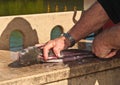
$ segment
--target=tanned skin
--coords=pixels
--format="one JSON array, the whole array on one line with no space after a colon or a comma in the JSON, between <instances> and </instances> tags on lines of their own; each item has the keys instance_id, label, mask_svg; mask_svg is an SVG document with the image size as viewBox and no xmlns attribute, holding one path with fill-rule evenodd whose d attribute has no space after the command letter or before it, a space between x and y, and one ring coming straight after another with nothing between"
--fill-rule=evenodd
<instances>
[{"instance_id":1,"label":"tanned skin","mask_svg":"<svg viewBox=\"0 0 120 85\"><path fill-rule=\"evenodd\" d=\"M113 57L120 48L120 24L117 24L117 25L105 30L97 36L95 37L92 48L93 53L97 54L95 55L102 58L108 58Z\"/></svg>"},{"instance_id":2,"label":"tanned skin","mask_svg":"<svg viewBox=\"0 0 120 85\"><path fill-rule=\"evenodd\" d=\"M76 41L77 43L80 40L84 38L91 33L92 33L100 29L109 19L109 18L105 11L99 3L99 2L96 1L87 11L85 11L84 15L83 13L80 19L68 32ZM120 41L120 35L118 35L120 30L120 25L118 24L117 26L110 28L112 29L106 30L102 33L101 33L94 39L92 49L93 53L99 57L104 58L108 58L113 56L120 47L119 43ZM60 56L60 51L69 47L70 46L70 42L64 37L62 36L53 40L48 41L44 46L43 51L44 49L44 59L47 60L48 58L48 53L50 49L54 49L53 50L56 55L56 56ZM114 37L114 42L113 40ZM115 38L116 36L116 40ZM113 50L114 48L114 52Z\"/></svg>"}]
</instances>

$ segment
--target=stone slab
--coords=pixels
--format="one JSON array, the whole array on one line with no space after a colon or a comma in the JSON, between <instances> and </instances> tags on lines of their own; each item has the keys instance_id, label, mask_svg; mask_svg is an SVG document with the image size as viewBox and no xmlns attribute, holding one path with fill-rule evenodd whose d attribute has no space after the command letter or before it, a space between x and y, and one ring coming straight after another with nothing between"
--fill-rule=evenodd
<instances>
[{"instance_id":1,"label":"stone slab","mask_svg":"<svg viewBox=\"0 0 120 85\"><path fill-rule=\"evenodd\" d=\"M80 76L88 75L89 74L98 72L107 70L112 69L119 67L120 67L120 58L118 54L118 56L111 59L107 59L90 58L85 59L76 61L75 62L59 63L49 63L37 64L25 67L17 68L12 68L7 65L12 62L11 57L11 52L2 50L0 50L0 85L38 85L50 83L63 80Z\"/></svg>"},{"instance_id":2,"label":"stone slab","mask_svg":"<svg viewBox=\"0 0 120 85\"><path fill-rule=\"evenodd\" d=\"M43 84L46 85L120 85L120 68L115 68L113 69L107 70L93 73L86 75L81 76L77 76L73 78L65 79L66 80L56 81L51 83Z\"/></svg>"}]
</instances>

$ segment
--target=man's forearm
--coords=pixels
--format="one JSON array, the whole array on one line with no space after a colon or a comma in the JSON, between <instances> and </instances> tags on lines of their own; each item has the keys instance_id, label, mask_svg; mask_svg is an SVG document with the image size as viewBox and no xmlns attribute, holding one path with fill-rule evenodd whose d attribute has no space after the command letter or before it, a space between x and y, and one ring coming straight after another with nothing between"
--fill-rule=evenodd
<instances>
[{"instance_id":1,"label":"man's forearm","mask_svg":"<svg viewBox=\"0 0 120 85\"><path fill-rule=\"evenodd\" d=\"M101 5L97 2L94 3L96 4L94 4L84 13L80 19L72 28L69 32L72 37L77 41L78 41L83 38L90 34L91 33L101 28L106 22L107 20L108 22L109 18L104 10Z\"/></svg>"}]
</instances>

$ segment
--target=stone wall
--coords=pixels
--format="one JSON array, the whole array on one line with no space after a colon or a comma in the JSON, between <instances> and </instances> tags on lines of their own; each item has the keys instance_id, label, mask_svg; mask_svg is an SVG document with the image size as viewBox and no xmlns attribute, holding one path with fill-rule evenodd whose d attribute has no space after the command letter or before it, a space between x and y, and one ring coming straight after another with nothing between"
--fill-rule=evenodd
<instances>
[{"instance_id":1,"label":"stone wall","mask_svg":"<svg viewBox=\"0 0 120 85\"><path fill-rule=\"evenodd\" d=\"M23 34L24 38L24 47L31 46L29 45L34 45L38 43L44 43L51 39L50 38L51 30L56 26L61 26L63 28L63 32L65 32L69 30L74 24L74 20L78 20L79 19L81 15L81 11L78 11L76 17L75 15L75 19L74 17L73 19L74 13L72 10L71 12L67 12L53 13L37 14L30 15L26 15L12 16L0 17L0 49L5 50L9 50L10 35L11 33L12 32L16 30L20 31Z\"/></svg>"}]
</instances>

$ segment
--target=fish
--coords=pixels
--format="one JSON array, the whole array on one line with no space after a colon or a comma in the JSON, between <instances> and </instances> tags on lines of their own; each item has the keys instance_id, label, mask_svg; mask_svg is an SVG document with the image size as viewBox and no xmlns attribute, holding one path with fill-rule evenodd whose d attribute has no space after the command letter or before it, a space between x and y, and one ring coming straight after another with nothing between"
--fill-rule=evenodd
<instances>
[{"instance_id":1,"label":"fish","mask_svg":"<svg viewBox=\"0 0 120 85\"><path fill-rule=\"evenodd\" d=\"M31 46L30 46L17 52L17 58L18 56L17 60L10 64L9 66L13 65L14 67L14 65L17 66L28 66L33 64L42 63L51 62L51 63L66 62L74 61L80 59L87 57L92 57L94 56L92 52L90 51L83 50L77 49L69 49L63 50L60 52L60 56L58 57L56 57L56 56L52 49L51 48L48 54L48 58L45 62L43 52L43 47Z\"/></svg>"}]
</instances>

